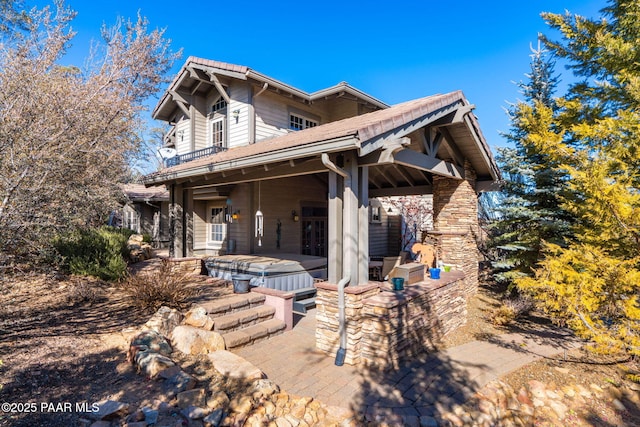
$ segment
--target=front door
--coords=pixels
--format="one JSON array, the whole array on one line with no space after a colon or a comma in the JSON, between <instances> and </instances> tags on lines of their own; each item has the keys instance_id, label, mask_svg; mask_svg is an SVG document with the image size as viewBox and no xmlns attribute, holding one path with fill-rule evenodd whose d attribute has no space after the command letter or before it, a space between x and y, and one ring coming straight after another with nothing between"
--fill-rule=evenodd
<instances>
[{"instance_id":1,"label":"front door","mask_svg":"<svg viewBox=\"0 0 640 427\"><path fill-rule=\"evenodd\" d=\"M303 206L301 210L302 242L301 241L302 254L316 256L327 257L328 221L328 211L326 207L314 207L310 206L306 207Z\"/></svg>"}]
</instances>

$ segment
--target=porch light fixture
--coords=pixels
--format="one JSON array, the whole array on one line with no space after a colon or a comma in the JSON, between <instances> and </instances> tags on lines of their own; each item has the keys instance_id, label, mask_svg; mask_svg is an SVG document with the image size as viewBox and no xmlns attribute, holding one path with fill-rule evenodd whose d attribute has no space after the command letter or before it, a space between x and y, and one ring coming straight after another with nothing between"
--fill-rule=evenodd
<instances>
[{"instance_id":1,"label":"porch light fixture","mask_svg":"<svg viewBox=\"0 0 640 427\"><path fill-rule=\"evenodd\" d=\"M297 210L292 210L291 216L293 221L296 222L300 221L299 220L299 217L296 211Z\"/></svg>"},{"instance_id":2,"label":"porch light fixture","mask_svg":"<svg viewBox=\"0 0 640 427\"><path fill-rule=\"evenodd\" d=\"M237 109L232 112L233 118L238 119L240 112L240 111L241 110Z\"/></svg>"},{"instance_id":3,"label":"porch light fixture","mask_svg":"<svg viewBox=\"0 0 640 427\"><path fill-rule=\"evenodd\" d=\"M238 210L234 212L233 211L232 218L234 220L238 220L240 211Z\"/></svg>"},{"instance_id":4,"label":"porch light fixture","mask_svg":"<svg viewBox=\"0 0 640 427\"><path fill-rule=\"evenodd\" d=\"M258 240L258 247L262 247L262 238L264 234L264 219L263 215L261 211L261 181L258 181L258 209L255 214L255 236Z\"/></svg>"}]
</instances>

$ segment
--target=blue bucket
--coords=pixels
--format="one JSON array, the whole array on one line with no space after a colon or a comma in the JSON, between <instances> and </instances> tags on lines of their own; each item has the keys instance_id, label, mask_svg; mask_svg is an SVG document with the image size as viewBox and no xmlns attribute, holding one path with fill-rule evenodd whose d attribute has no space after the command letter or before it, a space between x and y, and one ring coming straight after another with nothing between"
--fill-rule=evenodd
<instances>
[{"instance_id":1,"label":"blue bucket","mask_svg":"<svg viewBox=\"0 0 640 427\"><path fill-rule=\"evenodd\" d=\"M392 278L391 281L393 285L393 290L403 290L404 288L403 286L404 282L404 278L398 277L394 277L396 278Z\"/></svg>"},{"instance_id":2,"label":"blue bucket","mask_svg":"<svg viewBox=\"0 0 640 427\"><path fill-rule=\"evenodd\" d=\"M442 271L438 268L431 268L430 267L429 272L431 279L440 279L440 271Z\"/></svg>"}]
</instances>

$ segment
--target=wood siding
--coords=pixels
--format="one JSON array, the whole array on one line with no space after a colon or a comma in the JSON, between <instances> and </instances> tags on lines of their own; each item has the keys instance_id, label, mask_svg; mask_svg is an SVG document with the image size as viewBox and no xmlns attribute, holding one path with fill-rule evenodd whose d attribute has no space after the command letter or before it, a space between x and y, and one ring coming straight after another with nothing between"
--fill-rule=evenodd
<instances>
[{"instance_id":1,"label":"wood siding","mask_svg":"<svg viewBox=\"0 0 640 427\"><path fill-rule=\"evenodd\" d=\"M175 126L176 130L176 137L175 148L178 154L183 154L187 153L191 151L191 145L190 141L191 135L191 131L190 120L183 115L179 120Z\"/></svg>"},{"instance_id":2,"label":"wood siding","mask_svg":"<svg viewBox=\"0 0 640 427\"><path fill-rule=\"evenodd\" d=\"M227 146L230 148L249 144L249 109L248 107L250 86L244 82L233 82L229 88L229 94L231 102L227 109L228 122L227 141ZM238 111L238 118L234 117L234 111Z\"/></svg>"},{"instance_id":3,"label":"wood siding","mask_svg":"<svg viewBox=\"0 0 640 427\"><path fill-rule=\"evenodd\" d=\"M194 131L193 150L197 150L202 149L210 145L208 137L208 121L206 117L207 105L206 99L199 97L194 97L194 104L192 109L192 120L195 122L193 127Z\"/></svg>"},{"instance_id":4,"label":"wood siding","mask_svg":"<svg viewBox=\"0 0 640 427\"><path fill-rule=\"evenodd\" d=\"M206 216L206 211L207 201L201 201L198 200L194 201L193 224L194 248L194 253L198 254L206 249L206 235L207 231Z\"/></svg>"},{"instance_id":5,"label":"wood siding","mask_svg":"<svg viewBox=\"0 0 640 427\"><path fill-rule=\"evenodd\" d=\"M263 181L260 185L260 207L264 217L264 235L262 239L262 246L258 247L255 237L253 250L256 253L301 253L301 221L293 221L291 212L295 209L299 216L301 210L300 199L309 202L326 203L327 187L324 183L312 176L299 176L301 177ZM255 207L253 215L258 208L259 185L255 182L254 187L253 202ZM277 248L277 224L279 219L281 223L281 234L280 249Z\"/></svg>"},{"instance_id":6,"label":"wood siding","mask_svg":"<svg viewBox=\"0 0 640 427\"><path fill-rule=\"evenodd\" d=\"M324 108L314 108L301 103L297 103L271 93L267 92L254 99L256 113L256 142L261 140L288 133L289 131L289 118L290 112L295 112L301 114L306 114L313 118L318 117L320 124L326 123L330 120Z\"/></svg>"}]
</instances>

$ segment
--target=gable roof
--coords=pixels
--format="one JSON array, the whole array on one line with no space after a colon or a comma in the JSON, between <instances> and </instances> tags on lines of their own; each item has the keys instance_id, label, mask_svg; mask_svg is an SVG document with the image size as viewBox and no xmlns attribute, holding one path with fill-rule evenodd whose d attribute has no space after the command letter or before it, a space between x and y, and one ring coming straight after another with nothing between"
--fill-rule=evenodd
<instances>
[{"instance_id":1,"label":"gable roof","mask_svg":"<svg viewBox=\"0 0 640 427\"><path fill-rule=\"evenodd\" d=\"M439 120L451 119L459 113L459 122L450 125L453 129L450 134L455 136L456 151L462 152L477 173L479 181L497 181L501 176L475 116L471 112L472 108L460 90L449 94L435 95L406 102L388 108L294 132L245 146L237 147L189 162L161 170L146 176L144 182L148 185L167 182L220 172L270 164L329 153L351 150L356 150L361 157L394 143L414 131L426 126L437 124Z\"/></svg>"},{"instance_id":2,"label":"gable roof","mask_svg":"<svg viewBox=\"0 0 640 427\"><path fill-rule=\"evenodd\" d=\"M172 82L152 112L152 117L160 120L169 121L171 114L175 109L171 92L177 91L181 86L186 85L191 78L191 70L199 70L210 76L219 75L252 82L264 88L286 93L305 103L310 104L333 95L348 94L364 102L381 109L388 108L387 104L345 82L341 82L334 86L311 93L306 92L261 73L246 66L211 60L190 56Z\"/></svg>"}]
</instances>

